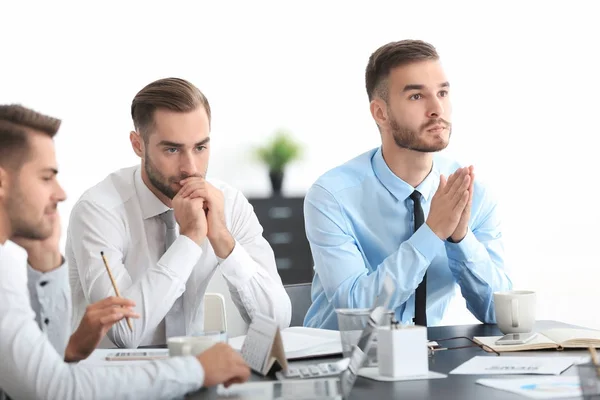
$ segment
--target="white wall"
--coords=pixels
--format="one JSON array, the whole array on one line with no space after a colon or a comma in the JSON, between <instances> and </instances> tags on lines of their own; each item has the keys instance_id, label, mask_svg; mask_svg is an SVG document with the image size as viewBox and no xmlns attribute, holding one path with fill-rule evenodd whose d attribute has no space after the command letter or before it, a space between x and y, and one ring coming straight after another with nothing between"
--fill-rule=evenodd
<instances>
[{"instance_id":1,"label":"white wall","mask_svg":"<svg viewBox=\"0 0 600 400\"><path fill-rule=\"evenodd\" d=\"M249 195L267 195L269 186L266 169L251 159L250 149L264 140L278 127L289 128L307 148L303 160L289 168L284 189L289 194L302 194L321 173L378 144L380 139L370 116L364 86L364 70L369 54L387 41L418 37L437 45L453 87L454 133L448 155L476 166L478 178L487 182L499 197L504 214L507 255L516 288L539 291L539 316L600 328L594 307L600 299L597 289L600 265L595 247L600 236L596 164L600 89L598 51L597 7L593 1L459 2L369 1L350 5L345 1L262 2L222 1L152 3L139 1L97 2L97 7L76 3L22 1L0 4L0 103L19 102L65 120L57 142L62 181L71 198L60 209L65 221L73 203L85 189L116 169L138 162L128 144L130 101L139 89L154 79L176 75L192 81L206 93L213 108L213 151L209 173L230 182ZM468 322L472 319L457 301L445 323Z\"/></svg>"}]
</instances>

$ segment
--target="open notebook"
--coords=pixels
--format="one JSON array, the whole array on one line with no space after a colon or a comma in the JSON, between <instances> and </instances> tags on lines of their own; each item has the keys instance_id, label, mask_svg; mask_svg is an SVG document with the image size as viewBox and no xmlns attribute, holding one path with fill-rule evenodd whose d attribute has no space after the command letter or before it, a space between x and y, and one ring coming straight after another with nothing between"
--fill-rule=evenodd
<instances>
[{"instance_id":1,"label":"open notebook","mask_svg":"<svg viewBox=\"0 0 600 400\"><path fill-rule=\"evenodd\" d=\"M498 352L509 352L535 350L550 349L554 349L561 350L569 348L587 348L592 346L600 349L600 331L583 329L561 328L556 328L539 332L535 338L526 344L512 345L496 345L495 342L502 336L478 337L474 337L474 341L480 344L486 345L492 348Z\"/></svg>"}]
</instances>

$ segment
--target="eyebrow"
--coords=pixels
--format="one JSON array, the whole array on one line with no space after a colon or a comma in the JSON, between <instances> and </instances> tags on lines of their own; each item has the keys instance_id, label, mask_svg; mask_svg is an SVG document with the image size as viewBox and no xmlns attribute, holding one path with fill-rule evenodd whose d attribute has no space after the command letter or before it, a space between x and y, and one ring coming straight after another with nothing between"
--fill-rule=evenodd
<instances>
[{"instance_id":1,"label":"eyebrow","mask_svg":"<svg viewBox=\"0 0 600 400\"><path fill-rule=\"evenodd\" d=\"M184 144L169 141L163 140L158 143L157 146L162 146L169 147L180 148L184 147ZM206 144L210 141L210 137L207 137L201 141L196 143L194 146L195 147L201 146Z\"/></svg>"},{"instance_id":2,"label":"eyebrow","mask_svg":"<svg viewBox=\"0 0 600 400\"><path fill-rule=\"evenodd\" d=\"M45 173L49 172L53 174L53 175L57 175L58 174L58 170L56 168L48 167L50 168L46 168L42 169L42 172Z\"/></svg>"},{"instance_id":3,"label":"eyebrow","mask_svg":"<svg viewBox=\"0 0 600 400\"><path fill-rule=\"evenodd\" d=\"M425 87L425 85L419 84L409 84L404 87L403 92L414 90L423 90ZM442 88L446 87L446 88L450 86L449 81L448 83L447 81L440 84L439 87Z\"/></svg>"}]
</instances>

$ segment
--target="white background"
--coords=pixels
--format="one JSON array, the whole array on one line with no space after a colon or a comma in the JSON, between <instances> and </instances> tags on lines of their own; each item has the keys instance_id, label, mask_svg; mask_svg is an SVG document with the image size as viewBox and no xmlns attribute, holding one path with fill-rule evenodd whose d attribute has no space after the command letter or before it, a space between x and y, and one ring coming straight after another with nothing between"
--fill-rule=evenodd
<instances>
[{"instance_id":1,"label":"white background","mask_svg":"<svg viewBox=\"0 0 600 400\"><path fill-rule=\"evenodd\" d=\"M538 317L600 328L597 254L600 216L597 191L597 167L600 79L598 7L594 1L443 2L311 1L214 1L178 2L106 1L94 3L36 2L0 0L0 103L21 103L64 120L57 142L61 181L70 197L60 208L64 222L79 195L112 171L138 162L127 140L132 126L128 109L135 93L154 79L170 76L187 78L207 94L213 109L211 174L236 186L249 196L266 196L270 192L266 168L254 159L251 152L278 128L288 128L305 147L303 158L288 169L283 191L291 195L301 195L321 173L379 144L379 135L369 113L363 73L369 54L386 42L415 37L433 43L438 49L452 85L454 132L447 154L476 167L477 177L490 185L502 205L507 256L515 288L538 290ZM444 322L450 324L474 321L458 298Z\"/></svg>"}]
</instances>

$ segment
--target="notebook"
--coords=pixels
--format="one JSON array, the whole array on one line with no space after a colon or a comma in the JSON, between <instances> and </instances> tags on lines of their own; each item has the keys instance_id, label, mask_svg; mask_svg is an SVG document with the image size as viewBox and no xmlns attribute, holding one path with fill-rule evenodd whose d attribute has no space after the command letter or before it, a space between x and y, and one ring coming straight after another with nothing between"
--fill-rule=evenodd
<instances>
[{"instance_id":1,"label":"notebook","mask_svg":"<svg viewBox=\"0 0 600 400\"><path fill-rule=\"evenodd\" d=\"M587 348L592 346L600 349L600 331L595 330L568 328L555 328L539 332L537 336L528 343L516 345L498 345L494 343L502 336L478 337L474 337L475 342L488 346L498 352L510 352L534 350L552 349L561 350L573 348Z\"/></svg>"}]
</instances>

